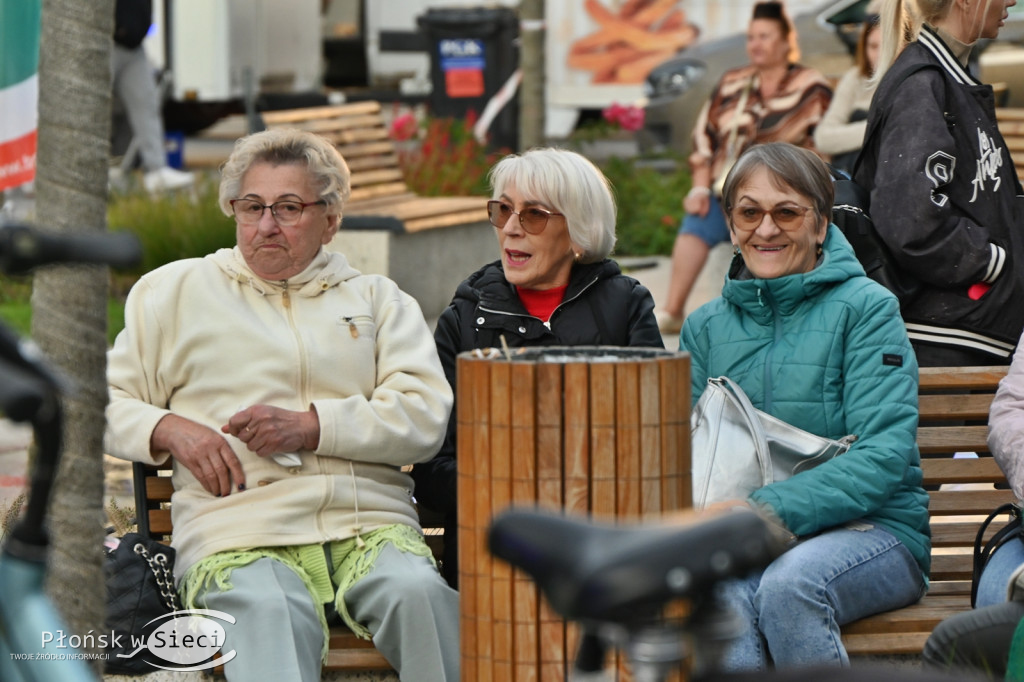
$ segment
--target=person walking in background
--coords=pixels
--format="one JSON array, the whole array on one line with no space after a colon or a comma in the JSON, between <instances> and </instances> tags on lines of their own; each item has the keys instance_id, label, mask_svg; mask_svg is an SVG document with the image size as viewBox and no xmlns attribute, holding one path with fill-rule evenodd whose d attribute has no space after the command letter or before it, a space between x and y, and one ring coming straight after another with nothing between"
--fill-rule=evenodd
<instances>
[{"instance_id":1,"label":"person walking in background","mask_svg":"<svg viewBox=\"0 0 1024 682\"><path fill-rule=\"evenodd\" d=\"M1013 0L919 0L911 13L903 0L885 0L882 6L883 45L877 70L881 80L871 105L868 124L873 139L864 147L854 181L870 192L870 212L876 228L900 267L920 282L920 292L902 302L901 311L920 366L1008 365L1024 325L1024 215L1021 185L996 122L993 88L978 81L965 66L977 40L996 38ZM907 34L914 39L903 47Z\"/></svg>"},{"instance_id":2,"label":"person walking in background","mask_svg":"<svg viewBox=\"0 0 1024 682\"><path fill-rule=\"evenodd\" d=\"M109 354L106 453L155 465L172 460L175 574L185 607L225 611L237 619L225 629L236 655L224 665L228 680L319 680L328 645L328 620L339 617L357 636L370 639L405 682L459 680L458 594L440 577L422 532L412 496L413 482L403 468L432 457L443 441L452 400L430 331L415 300L385 277L357 272L342 254L324 249L338 230L351 186L348 166L331 142L304 130L274 129L240 138L222 169L218 206L236 222L236 247L168 264L145 275L131 288L125 307L125 325Z\"/></svg>"},{"instance_id":3,"label":"person walking in background","mask_svg":"<svg viewBox=\"0 0 1024 682\"><path fill-rule=\"evenodd\" d=\"M859 34L854 66L845 73L837 84L831 104L814 132L815 145L820 153L831 156L832 167L851 173L863 141L866 130L868 112L877 84L873 77L881 47L882 34L879 28L879 15L872 13L865 18Z\"/></svg>"},{"instance_id":4,"label":"person walking in background","mask_svg":"<svg viewBox=\"0 0 1024 682\"><path fill-rule=\"evenodd\" d=\"M750 148L728 174L722 194L735 253L721 296L698 309L684 322L679 348L691 354L692 405L697 404L711 377L727 376L741 386L756 407L794 426L826 438L857 436L847 452L822 464L753 491L745 500L717 502L724 508L747 504L792 535L793 545L763 570L721 584L721 597L749 626L725 648L726 671L850 663L840 636L840 625L916 602L924 593L930 562L929 518L916 437L918 418L918 371L894 295L867 277L847 240L830 221L834 189L828 167L814 152L785 143L768 143Z\"/></svg>"},{"instance_id":5,"label":"person walking in background","mask_svg":"<svg viewBox=\"0 0 1024 682\"><path fill-rule=\"evenodd\" d=\"M168 166L165 148L165 135L161 113L161 96L156 83L153 68L142 45L152 23L152 0L116 0L114 42L112 52L112 81L113 95L122 105L138 147L143 173L143 184L148 192L177 189L189 186L194 182L194 175Z\"/></svg>"},{"instance_id":6,"label":"person walking in background","mask_svg":"<svg viewBox=\"0 0 1024 682\"><path fill-rule=\"evenodd\" d=\"M456 385L456 356L461 352L479 348L602 345L664 348L654 315L654 301L649 291L636 280L621 273L619 266L608 257L615 243L616 207L608 180L594 164L574 151L539 148L503 158L490 172L493 199L487 205L490 222L494 226L501 257L470 275L456 290L453 300L440 316L434 335L444 372L454 392ZM433 459L413 467L418 502L445 515L443 572L450 585L457 586L456 412L454 408L443 447Z\"/></svg>"},{"instance_id":7,"label":"person walking in background","mask_svg":"<svg viewBox=\"0 0 1024 682\"><path fill-rule=\"evenodd\" d=\"M730 167L744 150L755 144L770 141L783 141L814 149L813 131L830 104L832 92L826 79L816 70L796 64L799 58L796 32L782 2L759 2L754 6L746 43L749 65L725 72L698 116L693 133L694 150L689 159L692 186L683 202L685 215L673 248L669 288L664 305L656 313L661 331L676 334L681 327L685 303L712 247L730 239L720 201L721 185Z\"/></svg>"}]
</instances>

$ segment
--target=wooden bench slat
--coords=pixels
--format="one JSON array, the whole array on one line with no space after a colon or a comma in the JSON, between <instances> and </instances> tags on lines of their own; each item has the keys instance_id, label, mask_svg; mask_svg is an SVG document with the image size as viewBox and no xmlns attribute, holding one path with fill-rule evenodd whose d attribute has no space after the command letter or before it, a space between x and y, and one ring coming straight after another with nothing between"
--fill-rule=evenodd
<instances>
[{"instance_id":1,"label":"wooden bench slat","mask_svg":"<svg viewBox=\"0 0 1024 682\"><path fill-rule=\"evenodd\" d=\"M1005 476L993 458L988 455L976 458L924 458L921 463L925 485L992 483L1005 481Z\"/></svg>"},{"instance_id":2,"label":"wooden bench slat","mask_svg":"<svg viewBox=\"0 0 1024 682\"><path fill-rule=\"evenodd\" d=\"M147 499L159 501L169 501L173 491L173 484L170 477L158 476L149 476L146 480L146 489Z\"/></svg>"},{"instance_id":3,"label":"wooden bench slat","mask_svg":"<svg viewBox=\"0 0 1024 682\"><path fill-rule=\"evenodd\" d=\"M1019 121L1024 122L1024 108L1000 107L996 109L996 116L998 121Z\"/></svg>"},{"instance_id":4,"label":"wooden bench slat","mask_svg":"<svg viewBox=\"0 0 1024 682\"><path fill-rule=\"evenodd\" d=\"M400 169L375 167L352 174L353 187L365 188L365 187L391 183L401 183L404 191L404 177Z\"/></svg>"},{"instance_id":5,"label":"wooden bench slat","mask_svg":"<svg viewBox=\"0 0 1024 682\"><path fill-rule=\"evenodd\" d=\"M1024 108L996 108L996 116L999 130L1003 137L1010 155L1010 159L1016 168L1018 177L1024 177Z\"/></svg>"},{"instance_id":6,"label":"wooden bench slat","mask_svg":"<svg viewBox=\"0 0 1024 682\"><path fill-rule=\"evenodd\" d=\"M964 604L961 595L927 594L919 602L907 607L874 615L842 627L845 634L852 634L890 632L898 632L905 629L909 626L932 627L949 613L951 609L956 609Z\"/></svg>"},{"instance_id":7,"label":"wooden bench slat","mask_svg":"<svg viewBox=\"0 0 1024 682\"><path fill-rule=\"evenodd\" d=\"M921 422L938 421L971 420L987 420L993 394L973 394L971 395L922 395L919 399L919 417Z\"/></svg>"},{"instance_id":8,"label":"wooden bench slat","mask_svg":"<svg viewBox=\"0 0 1024 682\"><path fill-rule=\"evenodd\" d=\"M338 117L343 118L347 116L357 116L363 114L380 114L381 106L379 102L374 100L364 100L366 101L345 104L308 107L264 112L261 115L266 125L280 125L313 119L332 118Z\"/></svg>"},{"instance_id":9,"label":"wooden bench slat","mask_svg":"<svg viewBox=\"0 0 1024 682\"><path fill-rule=\"evenodd\" d=\"M841 637L849 655L854 656L893 655L907 655L920 654L927 640L929 632L892 633L845 635Z\"/></svg>"},{"instance_id":10,"label":"wooden bench slat","mask_svg":"<svg viewBox=\"0 0 1024 682\"><path fill-rule=\"evenodd\" d=\"M407 189L404 182L393 182L395 183L380 184L367 187L353 188L351 195L353 202L363 201L369 199L379 198L407 194ZM348 206L346 212L350 215L358 215L356 209Z\"/></svg>"},{"instance_id":11,"label":"wooden bench slat","mask_svg":"<svg viewBox=\"0 0 1024 682\"><path fill-rule=\"evenodd\" d=\"M373 155L346 157L349 168L353 175L360 175L364 172L393 167L397 163L397 159L393 157L389 158L377 154Z\"/></svg>"},{"instance_id":12,"label":"wooden bench slat","mask_svg":"<svg viewBox=\"0 0 1024 682\"><path fill-rule=\"evenodd\" d=\"M148 516L151 535L157 537L164 536L168 536L172 534L172 529L171 514L169 510L158 509L160 510L148 510Z\"/></svg>"},{"instance_id":13,"label":"wooden bench slat","mask_svg":"<svg viewBox=\"0 0 1024 682\"><path fill-rule=\"evenodd\" d=\"M919 383L921 392L944 390L942 391L955 390L959 391L987 389L991 391L1006 373L1006 367L998 366L980 367L957 367L947 368L927 367L919 369Z\"/></svg>"},{"instance_id":14,"label":"wooden bench slat","mask_svg":"<svg viewBox=\"0 0 1024 682\"><path fill-rule=\"evenodd\" d=\"M960 581L971 579L973 571L973 556L969 554L933 554L930 575L930 579L936 582L951 580Z\"/></svg>"},{"instance_id":15,"label":"wooden bench slat","mask_svg":"<svg viewBox=\"0 0 1024 682\"><path fill-rule=\"evenodd\" d=\"M988 427L983 425L977 426L963 426L919 427L917 439L919 449L922 455L931 454L941 454L957 452L971 452L988 453L987 439L988 433Z\"/></svg>"},{"instance_id":16,"label":"wooden bench slat","mask_svg":"<svg viewBox=\"0 0 1024 682\"><path fill-rule=\"evenodd\" d=\"M972 545L976 537L981 523L981 518L977 521L964 521L944 523L935 521L931 524L932 538L932 546L941 548L956 547L968 547ZM988 528L985 535L986 539L991 538L997 531L1001 524L993 523Z\"/></svg>"},{"instance_id":17,"label":"wooden bench slat","mask_svg":"<svg viewBox=\"0 0 1024 682\"><path fill-rule=\"evenodd\" d=\"M929 510L931 515L961 515L976 514L987 515L1000 505L1017 500L1012 490L973 490L941 490L929 493Z\"/></svg>"}]
</instances>

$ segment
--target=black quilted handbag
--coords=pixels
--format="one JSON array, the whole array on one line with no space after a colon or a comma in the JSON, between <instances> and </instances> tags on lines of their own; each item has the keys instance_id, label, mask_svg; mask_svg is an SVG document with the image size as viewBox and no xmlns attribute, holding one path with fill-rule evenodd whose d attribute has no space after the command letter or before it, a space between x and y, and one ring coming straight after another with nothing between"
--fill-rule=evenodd
<instances>
[{"instance_id":1,"label":"black quilted handbag","mask_svg":"<svg viewBox=\"0 0 1024 682\"><path fill-rule=\"evenodd\" d=\"M111 641L106 651L105 671L109 673L130 674L151 673L158 669L150 662L163 662L151 654L145 645L148 637L159 623L150 623L155 619L179 609L179 602L173 579L173 567L175 552L172 548L136 533L127 533L115 549L107 551L106 570L107 605L106 627L111 635Z\"/></svg>"}]
</instances>

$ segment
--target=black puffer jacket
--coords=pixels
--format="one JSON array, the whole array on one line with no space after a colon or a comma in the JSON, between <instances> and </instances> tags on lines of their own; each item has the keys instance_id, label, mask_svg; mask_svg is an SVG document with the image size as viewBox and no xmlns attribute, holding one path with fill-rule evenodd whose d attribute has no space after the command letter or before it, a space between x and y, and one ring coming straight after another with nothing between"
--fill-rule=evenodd
<instances>
[{"instance_id":1,"label":"black puffer jacket","mask_svg":"<svg viewBox=\"0 0 1024 682\"><path fill-rule=\"evenodd\" d=\"M456 384L456 356L461 352L478 348L501 347L500 335L504 336L509 347L608 345L664 348L663 341L654 314L654 301L649 291L636 280L623 274L615 261L606 260L596 263L573 266L564 300L553 313L547 325L527 312L513 287L505 278L500 261L487 264L460 284L452 301L439 318L434 336L444 371L454 391ZM414 467L415 492L418 503L446 515L444 572L450 583L455 584L456 436L456 411L453 407L444 446L435 458Z\"/></svg>"},{"instance_id":2,"label":"black puffer jacket","mask_svg":"<svg viewBox=\"0 0 1024 682\"><path fill-rule=\"evenodd\" d=\"M1020 187L1009 152L995 122L993 89L975 80L957 60L935 32L926 26L917 41L910 44L883 78L872 102L868 126L880 125L879 132L863 153L854 180L871 191L870 212L877 228L901 266L923 282L923 292L901 309L912 342L986 352L995 364L1008 363L1024 323L1024 213ZM987 283L992 287L977 300L967 295L971 285Z\"/></svg>"}]
</instances>

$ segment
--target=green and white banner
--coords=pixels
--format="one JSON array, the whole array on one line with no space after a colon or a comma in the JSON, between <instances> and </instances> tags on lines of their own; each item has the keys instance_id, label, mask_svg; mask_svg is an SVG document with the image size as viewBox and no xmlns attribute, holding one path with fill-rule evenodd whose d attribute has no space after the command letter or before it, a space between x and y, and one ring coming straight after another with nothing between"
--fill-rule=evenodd
<instances>
[{"instance_id":1,"label":"green and white banner","mask_svg":"<svg viewBox=\"0 0 1024 682\"><path fill-rule=\"evenodd\" d=\"M41 0L0 0L0 191L32 181L35 172L38 89L38 70Z\"/></svg>"}]
</instances>

